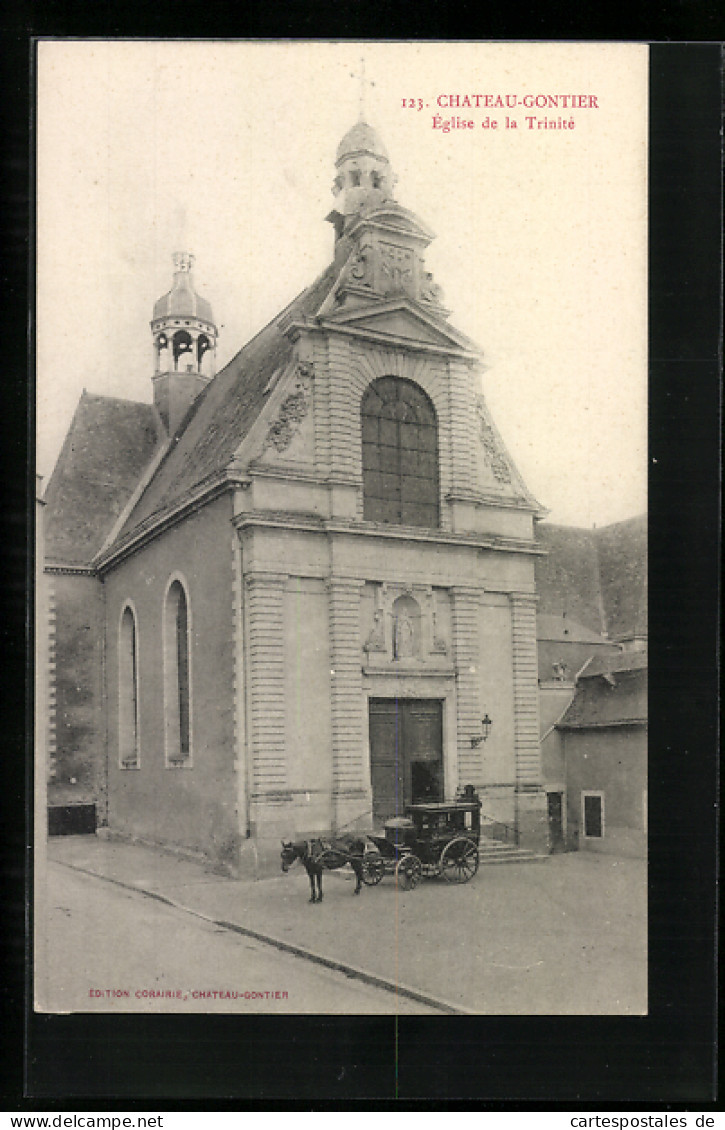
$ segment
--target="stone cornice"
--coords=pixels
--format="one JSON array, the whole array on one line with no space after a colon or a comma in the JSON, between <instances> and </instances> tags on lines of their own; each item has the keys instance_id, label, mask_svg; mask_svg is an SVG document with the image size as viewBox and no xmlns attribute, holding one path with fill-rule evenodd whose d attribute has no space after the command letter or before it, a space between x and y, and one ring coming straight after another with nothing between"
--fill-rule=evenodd
<instances>
[{"instance_id":1,"label":"stone cornice","mask_svg":"<svg viewBox=\"0 0 725 1130\"><path fill-rule=\"evenodd\" d=\"M233 518L233 524L239 530L255 528L281 529L395 541L417 542L438 545L446 545L504 552L519 552L541 557L542 551L536 542L499 535L490 536L474 533L456 533L419 527L378 525L374 523L348 522L341 519L326 519L313 514L270 510L243 511Z\"/></svg>"},{"instance_id":2,"label":"stone cornice","mask_svg":"<svg viewBox=\"0 0 725 1130\"><path fill-rule=\"evenodd\" d=\"M43 564L43 572L50 575L72 575L97 576L97 571L93 566L77 565L48 561Z\"/></svg>"},{"instance_id":3,"label":"stone cornice","mask_svg":"<svg viewBox=\"0 0 725 1130\"><path fill-rule=\"evenodd\" d=\"M527 498L522 495L508 496L499 495L472 490L465 492L449 492L443 500L450 503L461 502L478 506L529 512L537 516L542 513L541 509Z\"/></svg>"},{"instance_id":4,"label":"stone cornice","mask_svg":"<svg viewBox=\"0 0 725 1130\"><path fill-rule=\"evenodd\" d=\"M458 358L473 361L479 360L481 354L454 344L447 345L418 341L408 337L366 327L360 328L326 319L299 321L292 322L285 332L289 334L294 331L298 334L304 330L330 334L335 333L377 344L387 348L394 346L409 352L427 353L438 356Z\"/></svg>"},{"instance_id":5,"label":"stone cornice","mask_svg":"<svg viewBox=\"0 0 725 1130\"><path fill-rule=\"evenodd\" d=\"M446 666L438 665L425 666L421 664L414 666L405 666L400 661L383 665L362 665L362 672L365 677L385 676L383 677L397 676L404 678L423 678L454 679L457 673L453 665Z\"/></svg>"},{"instance_id":6,"label":"stone cornice","mask_svg":"<svg viewBox=\"0 0 725 1130\"><path fill-rule=\"evenodd\" d=\"M299 513L283 511L267 510L263 511L244 511L235 516L232 520L234 527L241 531L251 528L285 529L318 533L324 532L324 519L312 514Z\"/></svg>"}]
</instances>

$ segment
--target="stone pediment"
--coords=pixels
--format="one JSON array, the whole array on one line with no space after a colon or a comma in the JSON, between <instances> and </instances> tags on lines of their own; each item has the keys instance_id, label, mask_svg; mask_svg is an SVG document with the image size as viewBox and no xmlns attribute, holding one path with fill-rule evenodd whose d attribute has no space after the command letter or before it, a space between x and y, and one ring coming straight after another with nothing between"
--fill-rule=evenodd
<instances>
[{"instance_id":1,"label":"stone pediment","mask_svg":"<svg viewBox=\"0 0 725 1130\"><path fill-rule=\"evenodd\" d=\"M356 307L347 311L343 309L329 315L323 320L336 328L344 327L356 332L384 337L389 340L400 340L435 346L448 350L480 353L477 346L463 334L432 316L409 300L402 299Z\"/></svg>"}]
</instances>

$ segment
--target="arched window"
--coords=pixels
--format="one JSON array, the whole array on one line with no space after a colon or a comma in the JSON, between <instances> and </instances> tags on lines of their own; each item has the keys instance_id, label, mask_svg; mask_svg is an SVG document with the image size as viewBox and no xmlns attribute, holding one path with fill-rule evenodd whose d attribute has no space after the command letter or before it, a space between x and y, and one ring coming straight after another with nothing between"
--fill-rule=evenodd
<instances>
[{"instance_id":1,"label":"arched window","mask_svg":"<svg viewBox=\"0 0 725 1130\"><path fill-rule=\"evenodd\" d=\"M190 697L190 646L189 613L186 591L180 580L174 580L167 591L164 620L164 668L166 761L169 766L190 765L191 753Z\"/></svg>"},{"instance_id":2,"label":"arched window","mask_svg":"<svg viewBox=\"0 0 725 1130\"><path fill-rule=\"evenodd\" d=\"M415 383L406 379L387 376L374 380L366 389L361 406L364 519L372 521L430 527L439 527L439 487L437 422L434 406L424 391Z\"/></svg>"},{"instance_id":3,"label":"arched window","mask_svg":"<svg viewBox=\"0 0 725 1130\"><path fill-rule=\"evenodd\" d=\"M135 616L132 608L126 604L121 617L119 633L119 764L124 769L139 769L139 705L138 682L138 641Z\"/></svg>"},{"instance_id":4,"label":"arched window","mask_svg":"<svg viewBox=\"0 0 725 1130\"><path fill-rule=\"evenodd\" d=\"M194 344L191 336L186 330L180 330L175 333L173 339L173 360L174 370L182 372L185 371L193 371L195 362L194 353Z\"/></svg>"}]
</instances>

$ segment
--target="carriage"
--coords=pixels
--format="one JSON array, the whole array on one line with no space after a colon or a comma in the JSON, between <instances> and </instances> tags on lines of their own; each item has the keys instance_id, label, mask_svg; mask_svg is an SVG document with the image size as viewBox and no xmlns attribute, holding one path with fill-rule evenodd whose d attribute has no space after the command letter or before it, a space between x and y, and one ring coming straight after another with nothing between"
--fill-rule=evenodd
<instances>
[{"instance_id":1,"label":"carriage","mask_svg":"<svg viewBox=\"0 0 725 1130\"><path fill-rule=\"evenodd\" d=\"M413 889L422 877L443 876L447 881L458 884L468 882L478 871L481 816L481 802L471 786L467 786L454 801L417 803L405 806L405 815L391 818L385 824L385 837L366 834L375 847L367 849L363 857L362 881L368 885L376 885L388 874L394 875L398 887L403 890Z\"/></svg>"}]
</instances>

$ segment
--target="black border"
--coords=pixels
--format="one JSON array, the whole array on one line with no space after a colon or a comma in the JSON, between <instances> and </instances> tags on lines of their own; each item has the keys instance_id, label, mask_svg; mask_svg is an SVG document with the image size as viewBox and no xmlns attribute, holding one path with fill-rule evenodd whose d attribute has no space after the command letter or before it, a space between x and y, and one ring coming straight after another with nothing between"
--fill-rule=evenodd
<instances>
[{"instance_id":1,"label":"black border","mask_svg":"<svg viewBox=\"0 0 725 1130\"><path fill-rule=\"evenodd\" d=\"M646 1018L475 1017L461 1018L252 1017L39 1016L26 1013L27 1067L30 1097L20 1098L20 1088L5 1091L13 1106L29 1109L240 1109L401 1109L474 1107L480 1109L606 1109L607 1105L706 1109L714 1098L715 1020L714 947L715 835L718 607L721 236L720 136L721 52L719 44L659 44L651 46L650 116L650 371L651 376L650 577L651 772L650 793L650 1015ZM4 278L16 277L5 300L23 295L25 145L21 65L8 81L16 96L3 104L6 145L3 164L18 214L5 226L11 242ZM4 454L21 463L25 388L22 363L7 375L5 423L11 427ZM6 1021L17 1016L17 966L22 960L22 905L15 896L2 904L11 914L11 980L5 982ZM24 472L10 474L2 512L11 522L10 545L23 544L11 527L25 516ZM5 556L13 626L23 635L17 595L22 562ZM1 824L5 874L17 869L18 830L11 819ZM18 1029L8 1022L5 1070L17 1066ZM20 797L16 772L7 795Z\"/></svg>"}]
</instances>

